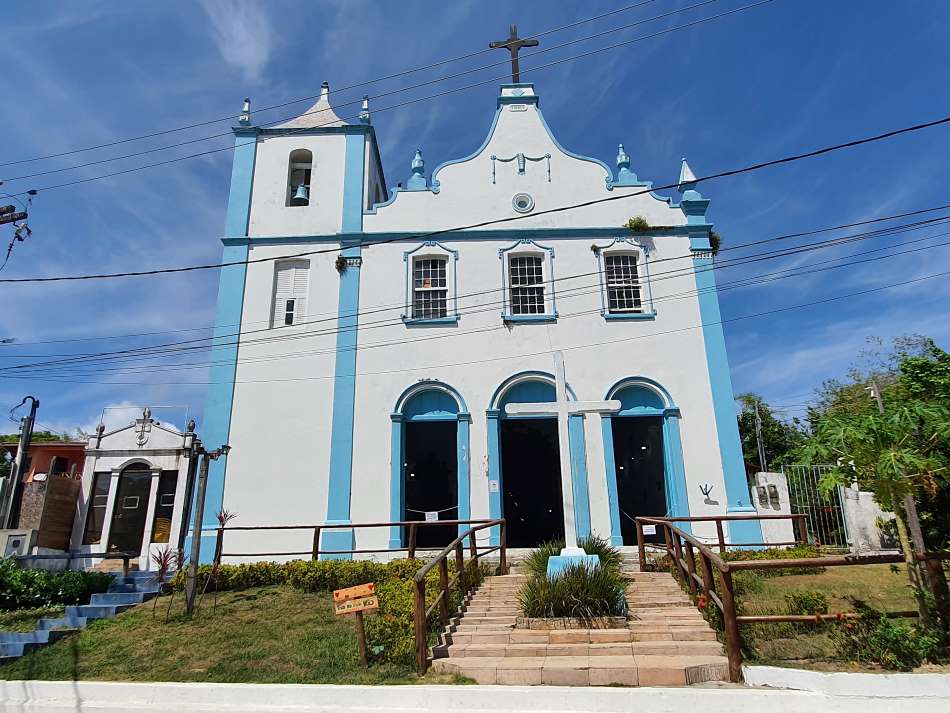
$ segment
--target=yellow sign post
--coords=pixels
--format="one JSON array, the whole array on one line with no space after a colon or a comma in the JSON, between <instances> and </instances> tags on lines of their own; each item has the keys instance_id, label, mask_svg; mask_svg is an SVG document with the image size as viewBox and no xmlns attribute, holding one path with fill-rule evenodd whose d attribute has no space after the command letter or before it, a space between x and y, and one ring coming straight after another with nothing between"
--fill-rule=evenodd
<instances>
[{"instance_id":1,"label":"yellow sign post","mask_svg":"<svg viewBox=\"0 0 950 713\"><path fill-rule=\"evenodd\" d=\"M357 626L357 635L361 662L364 666L368 666L368 658L363 615L363 611L379 609L378 599L375 593L375 586L373 582L333 591L333 597L336 615L355 614Z\"/></svg>"}]
</instances>

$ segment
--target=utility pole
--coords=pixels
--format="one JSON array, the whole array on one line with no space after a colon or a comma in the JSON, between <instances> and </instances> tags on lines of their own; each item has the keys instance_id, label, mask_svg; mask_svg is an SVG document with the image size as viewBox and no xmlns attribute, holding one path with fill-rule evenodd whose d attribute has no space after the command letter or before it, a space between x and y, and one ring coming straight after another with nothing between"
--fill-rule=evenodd
<instances>
[{"instance_id":1,"label":"utility pole","mask_svg":"<svg viewBox=\"0 0 950 713\"><path fill-rule=\"evenodd\" d=\"M948 598L947 585L940 562L933 560L924 560L924 565L922 573L916 556L927 551L913 494L908 494L904 497L903 504L911 543L910 564L920 572L920 584L925 585L934 596L937 610L944 624L948 624ZM883 416L885 412L881 391L876 379L872 379L867 390L876 402L879 413ZM901 526L899 517L896 525Z\"/></svg>"},{"instance_id":2,"label":"utility pole","mask_svg":"<svg viewBox=\"0 0 950 713\"><path fill-rule=\"evenodd\" d=\"M189 617L193 615L197 590L197 578L200 556L202 525L207 486L209 466L211 460L216 460L222 456L226 456L230 450L230 446L226 444L211 452L205 450L200 442L195 450L201 457L197 487L197 491L192 532L191 550L188 573L185 586L186 613Z\"/></svg>"},{"instance_id":3,"label":"utility pole","mask_svg":"<svg viewBox=\"0 0 950 713\"><path fill-rule=\"evenodd\" d=\"M768 468L764 444L762 436L762 424L759 409L759 404L757 400L755 403L755 429L760 465L762 472L768 472Z\"/></svg>"},{"instance_id":4,"label":"utility pole","mask_svg":"<svg viewBox=\"0 0 950 713\"><path fill-rule=\"evenodd\" d=\"M21 419L20 435L17 453L8 477L0 490L0 526L9 529L15 527L19 512L19 501L22 491L22 473L32 438L36 415L40 402L34 396L26 396L16 408L25 404L28 399L32 402L29 414Z\"/></svg>"}]
</instances>

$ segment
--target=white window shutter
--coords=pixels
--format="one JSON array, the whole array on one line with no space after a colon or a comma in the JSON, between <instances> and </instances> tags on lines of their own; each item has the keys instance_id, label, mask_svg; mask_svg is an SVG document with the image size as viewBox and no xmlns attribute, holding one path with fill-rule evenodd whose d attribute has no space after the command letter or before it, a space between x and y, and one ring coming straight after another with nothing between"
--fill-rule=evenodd
<instances>
[{"instance_id":1,"label":"white window shutter","mask_svg":"<svg viewBox=\"0 0 950 713\"><path fill-rule=\"evenodd\" d=\"M306 314L306 303L309 284L309 261L303 260L284 261L276 265L275 290L273 303L272 326L283 326L285 322L286 303L288 299L294 299L294 323L300 321Z\"/></svg>"}]
</instances>

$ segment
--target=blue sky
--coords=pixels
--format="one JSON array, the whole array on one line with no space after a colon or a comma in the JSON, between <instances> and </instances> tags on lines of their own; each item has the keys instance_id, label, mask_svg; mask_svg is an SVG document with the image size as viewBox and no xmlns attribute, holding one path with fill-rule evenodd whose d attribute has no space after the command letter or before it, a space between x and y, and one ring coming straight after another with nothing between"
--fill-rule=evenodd
<instances>
[{"instance_id":1,"label":"blue sky","mask_svg":"<svg viewBox=\"0 0 950 713\"><path fill-rule=\"evenodd\" d=\"M244 95L261 107L316 93L324 79L337 88L480 49L516 22L524 36L623 6L630 2L422 2L205 0L193 3L49 2L6 5L0 57L7 86L0 108L0 163L55 153L237 113ZM622 141L639 177L662 184L676 180L681 155L701 175L931 119L950 113L946 77L950 48L944 37L950 4L927 2L843 2L779 0L755 9L537 72L530 66L666 28L746 4L736 0L723 0L671 17L523 61L524 79L536 82L546 119L564 146L611 163ZM118 271L218 261L230 169L229 150L63 189L41 191L31 209L32 238L16 247L3 277ZM709 214L728 246L781 234L950 203L950 126L705 185L702 193L712 200ZM946 347L950 337L946 308L950 279L936 279L864 296L725 325L736 393L753 389L794 414L821 380L842 374L869 335L930 334ZM3 285L0 336L17 342L0 348L3 366L54 354L102 351L203 336L212 321L217 277L213 272L68 284ZM0 377L0 430L16 430L5 412L29 392L41 399L40 424L56 429L93 428L103 407L135 404L174 405L165 417L181 422L185 411L200 417L205 387L205 370L164 373L58 375L56 379ZM493 84L373 115L388 179L392 185L406 177L412 152L421 145L429 166L467 154L480 143L490 123L497 87ZM950 247L936 247L886 260L720 293L725 319L950 270ZM0 167L1 179L98 160L228 131L230 120L180 133L48 161ZM38 188L232 144L226 136L147 156L4 183L0 192ZM820 266L826 259L944 232L935 227L839 249L718 271L720 286L773 269ZM542 48L695 4L658 0L642 7L542 38ZM496 53L333 97L338 103L505 58ZM451 87L504 74L498 67L444 83ZM255 117L268 121L307 109L309 101ZM431 93L429 88L378 100L376 107ZM13 233L9 226L0 226L4 246ZM150 332L150 337L106 338Z\"/></svg>"}]
</instances>

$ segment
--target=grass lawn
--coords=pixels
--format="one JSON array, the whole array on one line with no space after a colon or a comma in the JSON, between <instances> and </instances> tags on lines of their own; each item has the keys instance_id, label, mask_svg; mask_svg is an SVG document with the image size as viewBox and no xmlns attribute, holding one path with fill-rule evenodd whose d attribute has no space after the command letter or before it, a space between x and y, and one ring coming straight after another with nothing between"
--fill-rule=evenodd
<instances>
[{"instance_id":1,"label":"grass lawn","mask_svg":"<svg viewBox=\"0 0 950 713\"><path fill-rule=\"evenodd\" d=\"M64 606L53 606L55 607L18 610L0 612L0 631L7 632L29 632L34 630L39 619L46 618L58 618L63 616Z\"/></svg>"},{"instance_id":2,"label":"grass lawn","mask_svg":"<svg viewBox=\"0 0 950 713\"><path fill-rule=\"evenodd\" d=\"M366 670L360 666L353 618L334 616L330 594L306 594L285 585L219 593L216 612L212 613L213 594L206 597L199 615L192 621L182 618L183 595L175 595L170 620L164 623L169 597L159 599L154 619L151 601L109 620L93 622L84 631L0 667L1 679L181 681L280 683L393 684L422 681L428 683L455 683L461 680L428 676L420 679L409 665L375 664Z\"/></svg>"},{"instance_id":3,"label":"grass lawn","mask_svg":"<svg viewBox=\"0 0 950 713\"><path fill-rule=\"evenodd\" d=\"M761 589L743 595L744 614L789 614L784 595L797 591L820 591L828 599L828 611L832 614L841 611L853 611L852 597L862 600L875 609L886 611L916 610L916 606L904 566L899 566L895 572L890 564L827 568L822 574L780 576L761 579ZM755 648L758 663L804 666L821 669L859 670L845 662L830 662L836 650L827 630L839 624L816 625L804 624L782 624L742 625L742 636Z\"/></svg>"}]
</instances>

